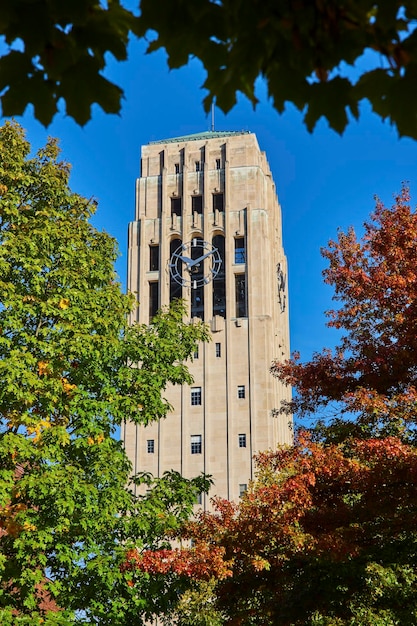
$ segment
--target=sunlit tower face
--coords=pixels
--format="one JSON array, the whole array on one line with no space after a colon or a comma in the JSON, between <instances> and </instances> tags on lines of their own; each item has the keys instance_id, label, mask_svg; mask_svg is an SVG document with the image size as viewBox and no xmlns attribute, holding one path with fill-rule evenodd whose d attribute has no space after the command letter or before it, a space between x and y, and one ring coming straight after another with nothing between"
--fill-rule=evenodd
<instances>
[{"instance_id":1,"label":"sunlit tower face","mask_svg":"<svg viewBox=\"0 0 417 626\"><path fill-rule=\"evenodd\" d=\"M209 325L213 341L197 346L193 362L187 364L195 382L188 386L172 386L164 394L174 409L165 421L144 428L128 424L123 428L122 437L136 471L149 471L158 476L171 468L188 477L204 472L212 475L215 482L210 494L236 500L253 475L253 456L255 452L291 442L291 428L287 418L272 418L272 412L282 399L289 399L291 391L279 384L269 373L271 361L289 357L288 311L281 303L286 300L286 264L281 235L281 212L268 162L259 148L255 135L247 132L209 132L150 143L142 148L141 176L137 184L135 220L129 225L129 289L137 295L139 305L131 322L150 323L157 309L180 297L186 303L188 319L199 318ZM209 507L209 500L203 495L200 506Z\"/></svg>"}]
</instances>

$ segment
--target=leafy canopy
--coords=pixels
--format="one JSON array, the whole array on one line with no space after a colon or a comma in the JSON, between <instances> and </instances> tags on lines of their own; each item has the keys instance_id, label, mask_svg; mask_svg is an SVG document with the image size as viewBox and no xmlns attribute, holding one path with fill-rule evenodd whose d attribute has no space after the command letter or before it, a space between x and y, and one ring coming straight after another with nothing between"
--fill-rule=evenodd
<instances>
[{"instance_id":1,"label":"leafy canopy","mask_svg":"<svg viewBox=\"0 0 417 626\"><path fill-rule=\"evenodd\" d=\"M95 229L89 222L96 204L72 192L68 185L69 165L60 161L57 143L53 139L33 157L21 126L7 122L0 130L0 578L0 623L5 626L58 626L77 623L130 624L141 615L159 612L161 595L146 575L139 578L140 593L133 589L132 576L120 569L128 546L167 547L166 535L188 517L197 494L208 487L204 478L187 481L174 472L154 481L150 476L131 477L131 465L120 442L114 437L116 426L125 418L142 424L165 416L170 407L161 394L168 383L191 382L184 363L194 350L196 342L208 338L203 324L185 325L181 303L157 315L150 327L126 325L133 298L122 293L114 273L115 243L110 236ZM131 481L139 486L140 497L125 487ZM165 585L167 601L180 592Z\"/></svg>"},{"instance_id":2,"label":"leafy canopy","mask_svg":"<svg viewBox=\"0 0 417 626\"><path fill-rule=\"evenodd\" d=\"M400 134L417 138L417 115L414 105L417 80L417 5L415 1L389 2L382 0L316 0L293 0L286 2L271 0L202 0L197 2L182 0L138 0L138 14L131 9L132 3L114 0L103 3L98 0L78 0L74 2L54 0L3 0L0 32L4 35L3 53L0 59L0 93L3 116L21 115L29 102L34 105L35 116L47 126L57 111L60 99L64 102L67 114L83 125L91 118L91 104L98 103L106 113L119 113L123 91L104 76L109 53L118 61L126 60L129 36L150 39L148 52L161 48L167 51L169 68L177 68L187 64L192 57L200 58L207 75L203 86L208 92L203 105L208 110L213 99L226 112L234 106L238 92L244 93L255 106L257 100L254 87L259 76L265 80L269 95L277 111L282 112L289 101L304 113L304 121L310 132L323 115L332 128L341 134L351 116L358 117L360 101L368 100L376 114L394 124Z\"/></svg>"},{"instance_id":3,"label":"leafy canopy","mask_svg":"<svg viewBox=\"0 0 417 626\"><path fill-rule=\"evenodd\" d=\"M417 454L416 449L393 438L346 441L343 445L315 443L303 433L294 447L260 454L257 459L258 468L256 480L237 505L218 500L213 513L202 513L197 520L187 525L180 537L194 539L194 548L171 551L146 551L135 555L134 568L157 577L177 576L179 582L188 578L191 589L195 588L195 580L209 581L217 614L223 616L223 623L244 626L266 625L277 626L336 626L415 624L417 617L416 591L417 537L415 529ZM192 591L185 598L193 598Z\"/></svg>"},{"instance_id":4,"label":"leafy canopy","mask_svg":"<svg viewBox=\"0 0 417 626\"><path fill-rule=\"evenodd\" d=\"M322 254L329 260L329 268L324 271L325 281L336 289L334 299L342 304L340 308L328 312L328 326L337 328L343 332L340 344L334 351L328 350L315 354L310 362L301 363L297 354L287 363L274 363L272 371L281 381L294 385L296 396L290 404L282 407L282 411L296 411L301 416L318 411L334 402L338 402L342 412L354 412L358 418L353 424L339 423L345 437L348 430L359 436L396 434L414 440L416 420L415 407L417 391L417 252L415 243L417 236L417 213L411 208L408 188L404 186L391 208L387 208L378 200L370 221L366 223L364 236L359 240L353 229L339 233L337 241L332 241Z\"/></svg>"}]
</instances>

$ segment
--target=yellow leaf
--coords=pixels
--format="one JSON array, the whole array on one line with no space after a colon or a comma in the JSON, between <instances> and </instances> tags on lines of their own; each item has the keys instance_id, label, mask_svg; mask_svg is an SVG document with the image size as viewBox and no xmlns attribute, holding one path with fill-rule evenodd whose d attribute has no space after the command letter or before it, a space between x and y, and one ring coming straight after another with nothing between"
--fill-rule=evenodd
<instances>
[{"instance_id":1,"label":"yellow leaf","mask_svg":"<svg viewBox=\"0 0 417 626\"><path fill-rule=\"evenodd\" d=\"M58 307L63 310L67 309L69 306L70 301L66 298L61 298L58 304Z\"/></svg>"},{"instance_id":2,"label":"yellow leaf","mask_svg":"<svg viewBox=\"0 0 417 626\"><path fill-rule=\"evenodd\" d=\"M45 375L48 372L49 366L48 362L43 361L39 361L38 364L38 373L41 377L41 375Z\"/></svg>"}]
</instances>

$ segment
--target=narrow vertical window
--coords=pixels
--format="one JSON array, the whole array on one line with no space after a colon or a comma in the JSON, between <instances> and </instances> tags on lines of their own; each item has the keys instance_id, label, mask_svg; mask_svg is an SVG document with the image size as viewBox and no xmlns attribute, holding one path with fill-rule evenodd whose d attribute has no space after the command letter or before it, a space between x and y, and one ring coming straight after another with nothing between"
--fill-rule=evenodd
<instances>
[{"instance_id":1,"label":"narrow vertical window","mask_svg":"<svg viewBox=\"0 0 417 626\"><path fill-rule=\"evenodd\" d=\"M245 244L243 236L238 238L235 238L235 248L234 263L237 264L244 264L246 255L245 254Z\"/></svg>"},{"instance_id":2,"label":"narrow vertical window","mask_svg":"<svg viewBox=\"0 0 417 626\"><path fill-rule=\"evenodd\" d=\"M245 386L243 385L239 385L237 388L237 395L239 399L244 399L245 397Z\"/></svg>"},{"instance_id":3,"label":"narrow vertical window","mask_svg":"<svg viewBox=\"0 0 417 626\"><path fill-rule=\"evenodd\" d=\"M246 448L246 434L244 433L242 433L238 435L238 439L239 447L242 448Z\"/></svg>"},{"instance_id":4,"label":"narrow vertical window","mask_svg":"<svg viewBox=\"0 0 417 626\"><path fill-rule=\"evenodd\" d=\"M172 197L171 200L171 215L174 215L181 216L182 212L182 198Z\"/></svg>"},{"instance_id":5,"label":"narrow vertical window","mask_svg":"<svg viewBox=\"0 0 417 626\"><path fill-rule=\"evenodd\" d=\"M213 281L213 315L218 315L226 318L226 285L225 262L225 239L223 235L215 235L212 240L213 245L218 251L222 262L219 270Z\"/></svg>"},{"instance_id":6,"label":"narrow vertical window","mask_svg":"<svg viewBox=\"0 0 417 626\"><path fill-rule=\"evenodd\" d=\"M219 358L221 357L221 343L216 343L215 345L216 357Z\"/></svg>"},{"instance_id":7,"label":"narrow vertical window","mask_svg":"<svg viewBox=\"0 0 417 626\"><path fill-rule=\"evenodd\" d=\"M159 270L159 246L157 245L151 245L150 247L149 245L150 256L150 260L149 267L150 271L155 271Z\"/></svg>"},{"instance_id":8,"label":"narrow vertical window","mask_svg":"<svg viewBox=\"0 0 417 626\"><path fill-rule=\"evenodd\" d=\"M236 305L236 317L247 317L247 310L246 287L246 278L245 274L235 274L235 283Z\"/></svg>"},{"instance_id":9,"label":"narrow vertical window","mask_svg":"<svg viewBox=\"0 0 417 626\"><path fill-rule=\"evenodd\" d=\"M197 493L195 504L199 505L203 505L202 504L203 495L201 491L198 495Z\"/></svg>"},{"instance_id":10,"label":"narrow vertical window","mask_svg":"<svg viewBox=\"0 0 417 626\"><path fill-rule=\"evenodd\" d=\"M179 163L175 163L174 167L175 171L175 174L179 174L180 172L180 165Z\"/></svg>"},{"instance_id":11,"label":"narrow vertical window","mask_svg":"<svg viewBox=\"0 0 417 626\"><path fill-rule=\"evenodd\" d=\"M155 444L154 439L148 439L147 442L147 453L149 454L153 454L155 450Z\"/></svg>"},{"instance_id":12,"label":"narrow vertical window","mask_svg":"<svg viewBox=\"0 0 417 626\"><path fill-rule=\"evenodd\" d=\"M200 161L196 161L195 164L195 171L198 172L199 172L201 168L201 164Z\"/></svg>"},{"instance_id":13,"label":"narrow vertical window","mask_svg":"<svg viewBox=\"0 0 417 626\"><path fill-rule=\"evenodd\" d=\"M203 201L202 195L195 195L194 197L193 195L191 199L192 203L192 210L193 214L195 212L199 214L202 214L203 210Z\"/></svg>"},{"instance_id":14,"label":"narrow vertical window","mask_svg":"<svg viewBox=\"0 0 417 626\"><path fill-rule=\"evenodd\" d=\"M216 159L216 168L217 170L221 169L221 159L219 158L220 159Z\"/></svg>"},{"instance_id":15,"label":"narrow vertical window","mask_svg":"<svg viewBox=\"0 0 417 626\"><path fill-rule=\"evenodd\" d=\"M174 300L182 297L182 288L181 283L182 273L182 267L180 263L179 270L181 273L178 277L176 281L170 271L170 303ZM174 252L181 246L182 242L180 239L173 239L170 243L170 259Z\"/></svg>"},{"instance_id":16,"label":"narrow vertical window","mask_svg":"<svg viewBox=\"0 0 417 626\"><path fill-rule=\"evenodd\" d=\"M216 209L217 210L221 212L224 211L224 194L222 193L214 193L213 196L213 213Z\"/></svg>"},{"instance_id":17,"label":"narrow vertical window","mask_svg":"<svg viewBox=\"0 0 417 626\"><path fill-rule=\"evenodd\" d=\"M202 436L200 435L192 435L191 438L191 454L201 454L202 452Z\"/></svg>"},{"instance_id":18,"label":"narrow vertical window","mask_svg":"<svg viewBox=\"0 0 417 626\"><path fill-rule=\"evenodd\" d=\"M159 285L158 281L149 282L149 316L150 322L156 314L158 310L159 306Z\"/></svg>"},{"instance_id":19,"label":"narrow vertical window","mask_svg":"<svg viewBox=\"0 0 417 626\"><path fill-rule=\"evenodd\" d=\"M244 484L239 484L239 497L242 497L247 490L247 485L246 483Z\"/></svg>"},{"instance_id":20,"label":"narrow vertical window","mask_svg":"<svg viewBox=\"0 0 417 626\"><path fill-rule=\"evenodd\" d=\"M194 359L198 359L199 357L199 347L197 346L194 352Z\"/></svg>"},{"instance_id":21,"label":"narrow vertical window","mask_svg":"<svg viewBox=\"0 0 417 626\"><path fill-rule=\"evenodd\" d=\"M191 388L191 405L194 406L201 405L202 403L202 396L201 387L195 387Z\"/></svg>"},{"instance_id":22,"label":"narrow vertical window","mask_svg":"<svg viewBox=\"0 0 417 626\"><path fill-rule=\"evenodd\" d=\"M201 286L191 290L191 317L193 318L195 317L204 320L204 291L203 286ZM194 275L198 277L198 274Z\"/></svg>"}]
</instances>

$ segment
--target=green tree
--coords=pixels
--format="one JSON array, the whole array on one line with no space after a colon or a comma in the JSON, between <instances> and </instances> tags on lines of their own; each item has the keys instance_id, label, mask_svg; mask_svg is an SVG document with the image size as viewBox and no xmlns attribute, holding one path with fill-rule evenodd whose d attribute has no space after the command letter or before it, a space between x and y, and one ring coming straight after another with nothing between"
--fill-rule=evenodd
<instances>
[{"instance_id":1,"label":"green tree","mask_svg":"<svg viewBox=\"0 0 417 626\"><path fill-rule=\"evenodd\" d=\"M170 407L161 394L168 383L191 382L185 363L198 342L208 337L203 324L185 325L181 303L157 315L150 327L126 325L133 298L122 293L114 273L115 243L110 236L95 229L89 222L96 204L72 192L68 185L69 165L60 161L57 141L51 140L33 157L21 126L7 122L0 131L0 574L0 622L6 626L54 626L86 622L117 625L137 623L142 615L158 612L162 607L154 582L145 574L132 583L132 574L120 567L128 546L166 546L166 535L190 514L196 494L208 487L204 477L186 481L174 472L154 481L150 476L131 477L131 467L121 444L115 436L115 429L125 418L142 424L166 415ZM137 498L126 486L130 480L140 486ZM165 602L169 604L170 594L165 580ZM172 590L173 598L181 592L181 588Z\"/></svg>"},{"instance_id":2,"label":"green tree","mask_svg":"<svg viewBox=\"0 0 417 626\"><path fill-rule=\"evenodd\" d=\"M91 106L95 101L108 113L120 111L122 90L103 76L109 52L118 62L126 59L129 36L150 38L149 51L165 48L171 69L186 65L191 57L200 58L207 75L204 86L209 92L203 104L208 111L213 98L222 110L227 111L236 103L236 93L242 92L256 105L255 84L259 76L265 80L269 95L277 111L282 112L288 101L304 112L306 127L311 130L323 115L337 132L343 132L350 114L358 118L360 100L368 100L377 115L392 122L400 134L417 138L417 115L414 105L417 80L416 1L388 2L384 0L291 0L286 2L274 0L187 0L138 0L138 14L131 10L132 3L121 0L79 0L75 3L58 0L3 0L0 29L5 43L0 61L0 93L3 115L21 115L29 102L33 103L36 117L45 125L49 124L61 99L65 103L66 112L82 125L91 118Z\"/></svg>"}]
</instances>

